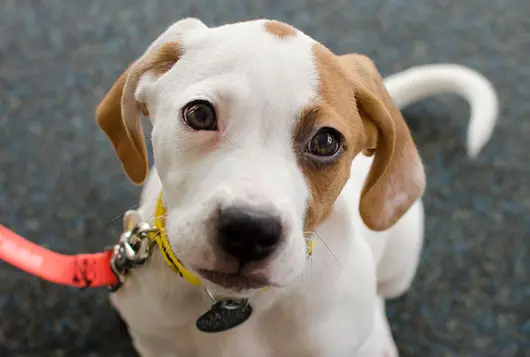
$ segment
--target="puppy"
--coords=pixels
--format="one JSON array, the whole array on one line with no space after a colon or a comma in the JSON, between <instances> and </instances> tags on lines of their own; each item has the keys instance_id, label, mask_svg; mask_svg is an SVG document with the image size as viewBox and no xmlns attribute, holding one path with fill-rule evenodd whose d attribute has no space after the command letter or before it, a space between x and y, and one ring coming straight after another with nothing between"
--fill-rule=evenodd
<instances>
[{"instance_id":1,"label":"puppy","mask_svg":"<svg viewBox=\"0 0 530 357\"><path fill-rule=\"evenodd\" d=\"M384 300L406 293L415 275L423 240L424 216L421 200L425 187L425 172L410 132L398 108L431 94L456 91L470 101L472 113L468 142L470 156L476 155L491 135L497 116L497 97L490 83L475 71L455 65L436 65L413 68L383 80L371 60L360 54L337 55L299 30L278 21L256 20L210 28L197 19L187 18L170 25L119 78L98 107L96 115L99 127L107 134L128 177L137 185L145 182L139 214L152 224L159 195L163 196L165 228L171 249L188 271L200 279L201 285L191 284L168 267L159 251L155 250L144 265L130 271L123 286L111 295L111 302L128 325L135 348L142 357L309 357L398 356L385 315ZM241 325L217 334L198 331L195 321L213 304L206 292L217 298L249 299L253 314ZM150 174L141 122L142 115L150 118L155 164ZM315 242L308 259L308 240Z\"/></svg>"}]
</instances>

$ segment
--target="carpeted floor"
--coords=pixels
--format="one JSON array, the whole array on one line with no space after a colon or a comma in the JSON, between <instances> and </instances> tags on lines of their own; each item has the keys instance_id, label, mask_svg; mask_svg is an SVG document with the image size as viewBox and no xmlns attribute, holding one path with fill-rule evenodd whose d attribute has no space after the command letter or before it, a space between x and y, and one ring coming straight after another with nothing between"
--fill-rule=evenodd
<instances>
[{"instance_id":1,"label":"carpeted floor","mask_svg":"<svg viewBox=\"0 0 530 357\"><path fill-rule=\"evenodd\" d=\"M370 55L385 75L413 65L447 61L473 66L489 77L498 89L504 107L494 137L477 160L469 160L465 154L465 133L469 111L466 102L453 96L440 96L412 105L404 111L425 162L430 183L425 198L427 218L427 239L419 274L409 294L389 304L389 316L402 356L530 356L530 155L529 151L530 123L530 2L521 0L469 0L465 2L409 0L290 0L216 1L126 0L56 1L4 0L0 2L0 221L30 239L55 250L68 253L96 251L116 239L122 224L113 218L135 204L140 190L128 182L104 135L97 130L94 120L94 107L124 68L170 23L184 16L197 16L210 25L264 16L284 20L302 29L337 52L355 51ZM48 284L0 263L0 356L134 356L127 334L108 304L105 289L80 291Z\"/></svg>"}]
</instances>

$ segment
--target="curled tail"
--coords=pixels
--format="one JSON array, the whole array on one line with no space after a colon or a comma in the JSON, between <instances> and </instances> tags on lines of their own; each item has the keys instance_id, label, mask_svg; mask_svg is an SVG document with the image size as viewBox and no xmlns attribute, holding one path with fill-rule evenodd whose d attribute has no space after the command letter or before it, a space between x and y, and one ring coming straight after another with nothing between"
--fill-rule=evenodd
<instances>
[{"instance_id":1,"label":"curled tail","mask_svg":"<svg viewBox=\"0 0 530 357\"><path fill-rule=\"evenodd\" d=\"M467 149L469 157L476 157L485 144L489 141L497 121L499 108L498 97L492 83L484 76L468 67L452 64L433 64L413 67L384 78L384 83L396 106L402 108L416 101L435 94L444 93L455 93L466 99L470 105L471 113L470 121L467 133Z\"/></svg>"}]
</instances>

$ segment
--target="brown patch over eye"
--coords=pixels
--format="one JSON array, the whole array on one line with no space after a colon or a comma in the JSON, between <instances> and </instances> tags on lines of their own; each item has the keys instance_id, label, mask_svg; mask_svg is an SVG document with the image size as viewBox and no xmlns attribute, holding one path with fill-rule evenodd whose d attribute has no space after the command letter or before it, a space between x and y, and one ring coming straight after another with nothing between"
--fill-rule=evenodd
<instances>
[{"instance_id":1,"label":"brown patch over eye","mask_svg":"<svg viewBox=\"0 0 530 357\"><path fill-rule=\"evenodd\" d=\"M348 74L343 69L336 56L320 44L314 44L313 52L319 76L318 97L313 106L303 109L294 131L294 141L296 149L299 154L299 165L305 176L311 192L310 200L308 204L304 223L306 231L311 231L331 213L332 206L340 194L350 175L351 162L358 153L365 148L365 128L358 110L354 89ZM311 153L307 152L310 147L316 150Z\"/></svg>"},{"instance_id":2,"label":"brown patch over eye","mask_svg":"<svg viewBox=\"0 0 530 357\"><path fill-rule=\"evenodd\" d=\"M330 214L331 206L340 192L349 175L349 165L344 165L343 162L348 162L350 154L345 143L345 137L341 130L347 129L327 106L323 103L304 109L301 114L294 131L294 138L295 148L299 158L299 165L305 176L311 192L311 198L306 213L304 230L311 231L317 225Z\"/></svg>"},{"instance_id":3,"label":"brown patch over eye","mask_svg":"<svg viewBox=\"0 0 530 357\"><path fill-rule=\"evenodd\" d=\"M297 32L296 31L293 27L287 24L278 21L272 20L273 21L268 21L265 25L265 30L270 33L276 36L276 37L284 39L295 36Z\"/></svg>"}]
</instances>

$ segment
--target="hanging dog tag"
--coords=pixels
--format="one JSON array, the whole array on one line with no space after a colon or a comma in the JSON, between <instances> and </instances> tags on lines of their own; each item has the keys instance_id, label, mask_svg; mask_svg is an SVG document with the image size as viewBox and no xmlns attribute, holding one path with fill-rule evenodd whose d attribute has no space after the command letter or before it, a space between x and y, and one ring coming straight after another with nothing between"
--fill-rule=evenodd
<instances>
[{"instance_id":1,"label":"hanging dog tag","mask_svg":"<svg viewBox=\"0 0 530 357\"><path fill-rule=\"evenodd\" d=\"M199 330L206 333L212 333L225 331L233 328L245 322L252 315L252 308L247 300L223 300L216 303L197 320L196 325Z\"/></svg>"}]
</instances>

